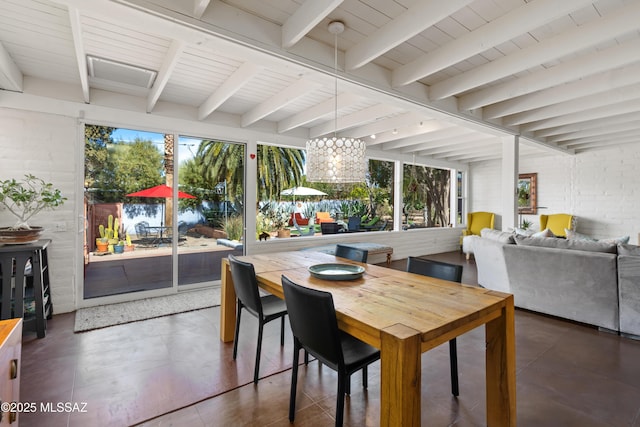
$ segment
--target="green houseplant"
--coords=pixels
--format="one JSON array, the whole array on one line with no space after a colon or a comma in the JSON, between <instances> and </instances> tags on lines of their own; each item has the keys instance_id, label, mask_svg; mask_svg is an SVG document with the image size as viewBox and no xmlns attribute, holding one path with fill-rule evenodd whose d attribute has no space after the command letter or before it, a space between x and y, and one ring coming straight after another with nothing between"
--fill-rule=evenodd
<instances>
[{"instance_id":1,"label":"green houseplant","mask_svg":"<svg viewBox=\"0 0 640 427\"><path fill-rule=\"evenodd\" d=\"M26 243L37 239L43 227L32 226L27 223L33 216L42 211L53 209L63 204L66 199L61 193L59 189L53 188L53 184L45 181L31 174L26 174L23 180L7 179L0 182L0 205L7 209L11 214L17 218L17 222L11 227L0 227L0 241L7 243Z\"/></svg>"}]
</instances>

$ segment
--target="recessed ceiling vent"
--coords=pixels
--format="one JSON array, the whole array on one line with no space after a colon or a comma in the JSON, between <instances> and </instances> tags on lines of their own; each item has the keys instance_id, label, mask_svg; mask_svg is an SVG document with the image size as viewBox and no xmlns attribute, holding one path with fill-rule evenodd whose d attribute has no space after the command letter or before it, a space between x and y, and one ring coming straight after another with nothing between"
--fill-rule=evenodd
<instances>
[{"instance_id":1,"label":"recessed ceiling vent","mask_svg":"<svg viewBox=\"0 0 640 427\"><path fill-rule=\"evenodd\" d=\"M89 75L94 78L115 82L128 85L136 86L148 89L151 88L156 77L157 73L154 71L127 64L122 63L102 58L95 57L88 55L87 59Z\"/></svg>"}]
</instances>

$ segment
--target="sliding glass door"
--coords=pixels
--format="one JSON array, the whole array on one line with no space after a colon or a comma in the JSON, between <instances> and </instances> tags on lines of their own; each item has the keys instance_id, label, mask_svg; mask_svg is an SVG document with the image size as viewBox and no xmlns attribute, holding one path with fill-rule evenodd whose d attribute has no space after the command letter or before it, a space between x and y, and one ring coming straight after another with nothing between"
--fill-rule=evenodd
<instances>
[{"instance_id":1,"label":"sliding glass door","mask_svg":"<svg viewBox=\"0 0 640 427\"><path fill-rule=\"evenodd\" d=\"M137 292L171 288L173 272L171 258L171 247L165 243L167 220L166 202L168 194L156 191L172 184L167 182L168 170L171 166L165 155L165 138L163 134L102 126L85 125L85 209L86 213L84 299L98 298Z\"/></svg>"},{"instance_id":2,"label":"sliding glass door","mask_svg":"<svg viewBox=\"0 0 640 427\"><path fill-rule=\"evenodd\" d=\"M179 170L180 190L196 197L180 199L177 228L178 276L178 284L179 288L201 287L207 285L218 285L221 277L221 259L232 253L238 255L243 253L244 210L243 206L244 192L244 160L245 146L241 144L184 136L180 136L178 158L180 163Z\"/></svg>"},{"instance_id":3,"label":"sliding glass door","mask_svg":"<svg viewBox=\"0 0 640 427\"><path fill-rule=\"evenodd\" d=\"M85 130L85 213L86 220L84 254L85 267L83 299L107 298L112 301L159 295L196 287L212 286L219 283L221 258L230 253L242 254L243 247L244 145L197 138L102 126L86 125Z\"/></svg>"}]
</instances>

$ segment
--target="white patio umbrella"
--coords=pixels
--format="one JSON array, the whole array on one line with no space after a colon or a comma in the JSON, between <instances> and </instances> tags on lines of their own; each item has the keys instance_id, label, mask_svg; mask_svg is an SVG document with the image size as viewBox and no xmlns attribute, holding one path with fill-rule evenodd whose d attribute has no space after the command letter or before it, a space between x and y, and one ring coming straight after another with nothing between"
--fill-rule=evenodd
<instances>
[{"instance_id":1,"label":"white patio umbrella","mask_svg":"<svg viewBox=\"0 0 640 427\"><path fill-rule=\"evenodd\" d=\"M299 187L295 187L283 190L280 194L286 196L294 196L294 203L296 196L326 196L327 194L319 190L312 188L300 186Z\"/></svg>"}]
</instances>

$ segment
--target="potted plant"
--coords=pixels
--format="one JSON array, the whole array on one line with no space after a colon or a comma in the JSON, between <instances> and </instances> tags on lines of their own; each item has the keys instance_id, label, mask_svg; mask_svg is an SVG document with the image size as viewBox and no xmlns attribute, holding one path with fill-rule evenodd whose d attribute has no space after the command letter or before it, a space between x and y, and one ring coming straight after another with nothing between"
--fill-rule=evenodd
<instances>
[{"instance_id":1,"label":"potted plant","mask_svg":"<svg viewBox=\"0 0 640 427\"><path fill-rule=\"evenodd\" d=\"M43 227L31 226L27 223L33 216L44 210L53 209L63 204L66 199L58 189L53 188L53 184L45 181L31 174L26 174L23 180L9 179L0 182L0 204L6 208L9 212L17 218L17 222L11 227L0 227L0 243L27 243L38 240Z\"/></svg>"},{"instance_id":2,"label":"potted plant","mask_svg":"<svg viewBox=\"0 0 640 427\"><path fill-rule=\"evenodd\" d=\"M277 210L274 214L272 218L272 223L277 232L277 237L281 238L285 238L290 237L290 229L287 228L289 220L290 214L284 210Z\"/></svg>"},{"instance_id":3,"label":"potted plant","mask_svg":"<svg viewBox=\"0 0 640 427\"><path fill-rule=\"evenodd\" d=\"M101 247L106 242L108 246L108 252L114 252L114 246L118 245L120 241L119 236L119 219L117 218L114 219L113 215L109 215L107 222L107 227L101 224L99 225L98 229L100 236L99 238L96 238L96 246ZM102 251L99 249L97 250L100 252Z\"/></svg>"},{"instance_id":4,"label":"potted plant","mask_svg":"<svg viewBox=\"0 0 640 427\"><path fill-rule=\"evenodd\" d=\"M108 252L108 248L109 244L107 238L97 238L96 240L96 244L97 252L103 253Z\"/></svg>"},{"instance_id":5,"label":"potted plant","mask_svg":"<svg viewBox=\"0 0 640 427\"><path fill-rule=\"evenodd\" d=\"M117 244L113 246L114 252L115 253L120 254L124 252L125 245L125 241L124 240L120 240Z\"/></svg>"},{"instance_id":6,"label":"potted plant","mask_svg":"<svg viewBox=\"0 0 640 427\"><path fill-rule=\"evenodd\" d=\"M125 252L129 252L134 250L134 246L132 243L131 238L128 232L126 232L125 235L124 246L124 250Z\"/></svg>"}]
</instances>

